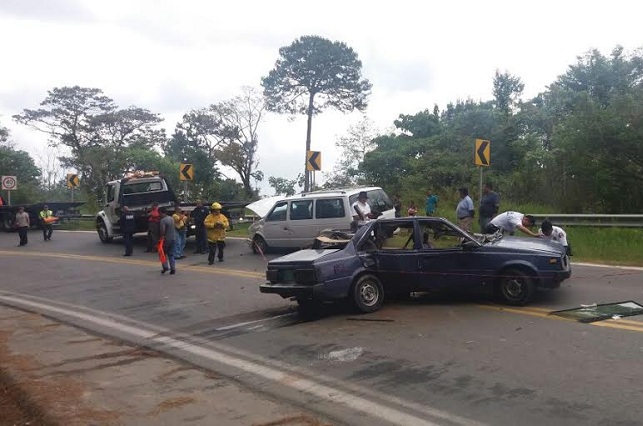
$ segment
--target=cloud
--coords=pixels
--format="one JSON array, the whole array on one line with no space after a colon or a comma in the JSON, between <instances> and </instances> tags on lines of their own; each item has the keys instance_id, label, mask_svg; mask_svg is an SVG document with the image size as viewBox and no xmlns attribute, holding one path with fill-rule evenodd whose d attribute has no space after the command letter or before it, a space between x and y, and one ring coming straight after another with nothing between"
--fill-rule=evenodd
<instances>
[{"instance_id":1,"label":"cloud","mask_svg":"<svg viewBox=\"0 0 643 426\"><path fill-rule=\"evenodd\" d=\"M4 0L0 2L0 14L4 14L22 19L28 19L42 21L73 22L85 22L94 20L95 16L79 2L75 0L58 0L54 1L48 0Z\"/></svg>"}]
</instances>

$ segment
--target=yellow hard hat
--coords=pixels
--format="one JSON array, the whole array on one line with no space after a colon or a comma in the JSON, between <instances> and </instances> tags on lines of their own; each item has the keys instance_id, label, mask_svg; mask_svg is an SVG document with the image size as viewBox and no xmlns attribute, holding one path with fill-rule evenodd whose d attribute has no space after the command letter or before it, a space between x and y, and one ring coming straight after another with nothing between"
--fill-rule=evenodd
<instances>
[{"instance_id":1,"label":"yellow hard hat","mask_svg":"<svg viewBox=\"0 0 643 426\"><path fill-rule=\"evenodd\" d=\"M211 210L221 210L222 208L221 204L217 202L213 202L211 206Z\"/></svg>"}]
</instances>

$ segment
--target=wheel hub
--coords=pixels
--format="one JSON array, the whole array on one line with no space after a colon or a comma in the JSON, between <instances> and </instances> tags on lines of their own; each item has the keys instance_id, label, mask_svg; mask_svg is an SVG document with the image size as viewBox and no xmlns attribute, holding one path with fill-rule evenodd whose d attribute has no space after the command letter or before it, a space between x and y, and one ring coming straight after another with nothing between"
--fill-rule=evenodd
<instances>
[{"instance_id":1,"label":"wheel hub","mask_svg":"<svg viewBox=\"0 0 643 426\"><path fill-rule=\"evenodd\" d=\"M367 306L372 306L377 302L378 298L378 289L374 285L370 283L365 283L360 289L360 296L363 303Z\"/></svg>"}]
</instances>

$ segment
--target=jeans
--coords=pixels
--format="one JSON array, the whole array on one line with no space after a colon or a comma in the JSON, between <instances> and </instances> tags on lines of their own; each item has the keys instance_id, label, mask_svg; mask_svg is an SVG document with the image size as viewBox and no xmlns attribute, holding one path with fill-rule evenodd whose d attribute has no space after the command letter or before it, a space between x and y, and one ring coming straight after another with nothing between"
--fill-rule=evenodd
<instances>
[{"instance_id":1,"label":"jeans","mask_svg":"<svg viewBox=\"0 0 643 426\"><path fill-rule=\"evenodd\" d=\"M20 241L20 246L25 246L28 242L28 233L29 227L24 226L26 227L19 227L18 230Z\"/></svg>"},{"instance_id":2,"label":"jeans","mask_svg":"<svg viewBox=\"0 0 643 426\"><path fill-rule=\"evenodd\" d=\"M196 248L196 252L202 253L206 253L208 250L208 244L206 234L206 230L204 226L196 226L195 230Z\"/></svg>"},{"instance_id":3,"label":"jeans","mask_svg":"<svg viewBox=\"0 0 643 426\"><path fill-rule=\"evenodd\" d=\"M160 238L160 226L159 222L148 222L148 224L147 251L156 251L156 247Z\"/></svg>"},{"instance_id":4,"label":"jeans","mask_svg":"<svg viewBox=\"0 0 643 426\"><path fill-rule=\"evenodd\" d=\"M485 233L487 227L492 218L491 217L487 217L479 216L478 221L480 227L480 231L481 233Z\"/></svg>"},{"instance_id":5,"label":"jeans","mask_svg":"<svg viewBox=\"0 0 643 426\"><path fill-rule=\"evenodd\" d=\"M128 255L132 255L133 251L133 234L130 232L126 232L122 235L124 236L125 248L125 254Z\"/></svg>"},{"instance_id":6,"label":"jeans","mask_svg":"<svg viewBox=\"0 0 643 426\"><path fill-rule=\"evenodd\" d=\"M182 229L184 230L176 230L176 237L175 244L174 257L178 259L184 255L184 250L186 242L186 229Z\"/></svg>"},{"instance_id":7,"label":"jeans","mask_svg":"<svg viewBox=\"0 0 643 426\"><path fill-rule=\"evenodd\" d=\"M175 241L164 241L163 247L166 257L166 262L162 263L163 270L175 270L175 262L174 251Z\"/></svg>"},{"instance_id":8,"label":"jeans","mask_svg":"<svg viewBox=\"0 0 643 426\"><path fill-rule=\"evenodd\" d=\"M50 224L43 224L43 229L42 227L43 233L43 237L45 241L51 239L51 236L53 232L53 226Z\"/></svg>"}]
</instances>

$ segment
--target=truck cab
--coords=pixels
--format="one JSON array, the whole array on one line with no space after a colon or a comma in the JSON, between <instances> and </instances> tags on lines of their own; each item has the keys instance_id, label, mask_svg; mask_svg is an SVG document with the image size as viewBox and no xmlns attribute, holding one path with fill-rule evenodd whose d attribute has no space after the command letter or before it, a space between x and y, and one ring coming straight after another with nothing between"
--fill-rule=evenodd
<instances>
[{"instance_id":1,"label":"truck cab","mask_svg":"<svg viewBox=\"0 0 643 426\"><path fill-rule=\"evenodd\" d=\"M165 179L157 174L151 173L138 172L119 180L108 182L106 186L106 202L102 211L98 212L96 219L96 228L100 239L104 244L112 241L114 237L121 236L120 227L120 216L124 205L136 216L136 232L147 232L147 213L154 202L158 203L159 207L173 207L177 202L176 196Z\"/></svg>"}]
</instances>

